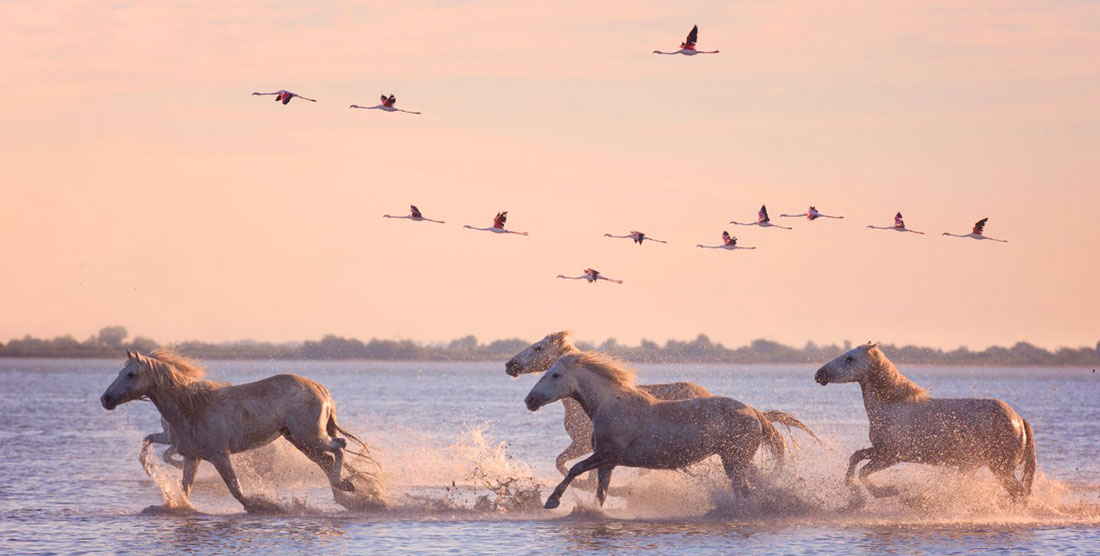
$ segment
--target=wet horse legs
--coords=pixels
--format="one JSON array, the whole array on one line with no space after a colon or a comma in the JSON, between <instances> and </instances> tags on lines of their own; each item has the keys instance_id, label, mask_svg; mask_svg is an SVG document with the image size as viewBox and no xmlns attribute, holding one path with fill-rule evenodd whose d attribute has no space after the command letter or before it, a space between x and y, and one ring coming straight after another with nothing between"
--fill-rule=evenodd
<instances>
[{"instance_id":1,"label":"wet horse legs","mask_svg":"<svg viewBox=\"0 0 1100 556\"><path fill-rule=\"evenodd\" d=\"M554 509L560 505L560 498L568 486L576 477L582 473L606 466L614 467L619 459L617 455L607 451L598 451L591 456L574 465L563 480L554 490L548 498L544 506L547 509ZM608 482L610 479L610 471L606 473Z\"/></svg>"}]
</instances>

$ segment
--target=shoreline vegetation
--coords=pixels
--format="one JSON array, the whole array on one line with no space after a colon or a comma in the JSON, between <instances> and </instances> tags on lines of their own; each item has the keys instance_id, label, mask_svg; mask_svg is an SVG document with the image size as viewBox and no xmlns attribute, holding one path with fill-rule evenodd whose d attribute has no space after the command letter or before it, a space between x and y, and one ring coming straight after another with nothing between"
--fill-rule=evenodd
<instances>
[{"instance_id":1,"label":"shoreline vegetation","mask_svg":"<svg viewBox=\"0 0 1100 556\"><path fill-rule=\"evenodd\" d=\"M306 360L477 361L503 361L530 345L530 340L504 339L482 344L472 335L449 342L428 344L405 340L362 340L327 335L318 341L276 343L245 340L233 342L211 343L196 341L180 342L174 345L184 354L201 359ZM830 360L852 347L850 342L820 346L810 342L801 347L793 347L763 339L755 340L744 346L729 349L701 334L692 341L669 340L662 346L646 339L636 346L621 345L611 338L599 344L578 341L576 346L586 350L595 349L625 361L637 363L816 363ZM1010 347L990 347L981 351L972 351L964 347L948 350L908 345L903 346L883 344L882 348L895 361L902 363L989 366L1094 366L1100 363L1100 341L1094 347L1062 348L1052 351L1023 342L1019 342ZM131 338L124 327L110 325L82 342L69 335L46 340L27 336L0 344L0 358L121 358L127 349L148 353L162 344L140 335Z\"/></svg>"}]
</instances>

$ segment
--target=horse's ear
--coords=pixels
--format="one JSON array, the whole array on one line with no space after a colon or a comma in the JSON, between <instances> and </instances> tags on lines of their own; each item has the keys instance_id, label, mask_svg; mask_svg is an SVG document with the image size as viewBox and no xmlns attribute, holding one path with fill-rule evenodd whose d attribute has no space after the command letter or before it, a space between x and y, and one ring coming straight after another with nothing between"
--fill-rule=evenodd
<instances>
[{"instance_id":1,"label":"horse's ear","mask_svg":"<svg viewBox=\"0 0 1100 556\"><path fill-rule=\"evenodd\" d=\"M134 358L134 354L130 351L132 350L127 349L126 351L127 357L128 359L132 359Z\"/></svg>"},{"instance_id":2,"label":"horse's ear","mask_svg":"<svg viewBox=\"0 0 1100 556\"><path fill-rule=\"evenodd\" d=\"M867 345L869 350L872 349L876 348L879 346L879 342L875 342L869 341Z\"/></svg>"}]
</instances>

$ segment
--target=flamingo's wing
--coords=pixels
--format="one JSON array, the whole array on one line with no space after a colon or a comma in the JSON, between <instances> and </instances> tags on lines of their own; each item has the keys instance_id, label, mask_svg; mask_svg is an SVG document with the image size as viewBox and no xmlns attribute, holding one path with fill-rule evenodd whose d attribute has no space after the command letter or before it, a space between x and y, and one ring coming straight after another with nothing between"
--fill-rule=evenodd
<instances>
[{"instance_id":1,"label":"flamingo's wing","mask_svg":"<svg viewBox=\"0 0 1100 556\"><path fill-rule=\"evenodd\" d=\"M976 222L973 228L973 233L979 235L983 235L984 227L988 219L988 217L980 220Z\"/></svg>"},{"instance_id":2,"label":"flamingo's wing","mask_svg":"<svg viewBox=\"0 0 1100 556\"><path fill-rule=\"evenodd\" d=\"M295 94L288 92L283 91L281 99L284 105L288 104Z\"/></svg>"},{"instance_id":3,"label":"flamingo's wing","mask_svg":"<svg viewBox=\"0 0 1100 556\"><path fill-rule=\"evenodd\" d=\"M507 218L507 211L500 211L494 219L494 223L493 227L498 228L504 228Z\"/></svg>"},{"instance_id":4,"label":"flamingo's wing","mask_svg":"<svg viewBox=\"0 0 1100 556\"><path fill-rule=\"evenodd\" d=\"M392 107L395 103L396 100L395 95L391 94L385 101L384 104L387 106Z\"/></svg>"},{"instance_id":5,"label":"flamingo's wing","mask_svg":"<svg viewBox=\"0 0 1100 556\"><path fill-rule=\"evenodd\" d=\"M905 227L902 215L899 211L894 218L894 226L899 228L903 228Z\"/></svg>"},{"instance_id":6,"label":"flamingo's wing","mask_svg":"<svg viewBox=\"0 0 1100 556\"><path fill-rule=\"evenodd\" d=\"M599 275L599 271L596 270L592 268L586 268L584 271L585 274L591 276L595 276Z\"/></svg>"},{"instance_id":7,"label":"flamingo's wing","mask_svg":"<svg viewBox=\"0 0 1100 556\"><path fill-rule=\"evenodd\" d=\"M422 214L420 210L414 205L410 205L410 214L415 218L421 218Z\"/></svg>"},{"instance_id":8,"label":"flamingo's wing","mask_svg":"<svg viewBox=\"0 0 1100 556\"><path fill-rule=\"evenodd\" d=\"M763 222L769 222L770 220L767 211L766 206L762 205L758 214L758 219Z\"/></svg>"},{"instance_id":9,"label":"flamingo's wing","mask_svg":"<svg viewBox=\"0 0 1100 556\"><path fill-rule=\"evenodd\" d=\"M695 24L692 29L689 33L684 44L688 48L692 48L696 45L698 38L698 28Z\"/></svg>"}]
</instances>

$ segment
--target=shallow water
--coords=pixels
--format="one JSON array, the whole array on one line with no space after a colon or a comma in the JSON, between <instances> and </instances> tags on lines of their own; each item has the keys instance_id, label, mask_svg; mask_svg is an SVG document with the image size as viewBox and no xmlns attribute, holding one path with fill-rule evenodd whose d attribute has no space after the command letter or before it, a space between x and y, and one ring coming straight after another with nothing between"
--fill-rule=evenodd
<instances>
[{"instance_id":1,"label":"shallow water","mask_svg":"<svg viewBox=\"0 0 1100 556\"><path fill-rule=\"evenodd\" d=\"M689 380L762 409L782 409L798 416L827 441L823 448L800 436L796 472L774 480L750 501L734 498L713 463L704 463L684 473L616 470L607 507L595 512L591 493L571 489L556 512L532 509L512 495L539 483L543 499L560 477L553 466L554 456L567 445L560 403L530 414L521 402L536 377L507 378L500 363L266 362L211 362L210 377L240 383L278 372L296 372L324 383L334 396L341 425L367 440L380 464L393 507L386 511L350 512L334 504L320 471L284 445L237 461L245 488L285 504L287 515L251 517L230 497L208 464L203 464L192 501L201 513L148 515L141 510L164 503L164 495L137 462L141 436L160 429L152 404L135 402L107 413L97 399L119 370L122 361L0 360L0 553L204 553L234 551L247 554L352 553L391 554L781 553L800 554L1084 553L1100 551L1100 466L1096 440L1100 431L1100 376L1089 369L902 368L906 374L940 397L995 397L1004 399L1035 426L1041 471L1028 506L1013 506L985 471L967 480L950 471L904 464L876 475L877 482L900 487L900 497L870 501L862 510L846 510L849 496L841 481L849 453L866 445L866 421L857 385L817 386L811 379L816 366L645 365L639 369L643 382ZM175 482L180 472L160 463L157 471ZM513 489L487 489L516 478Z\"/></svg>"}]
</instances>

